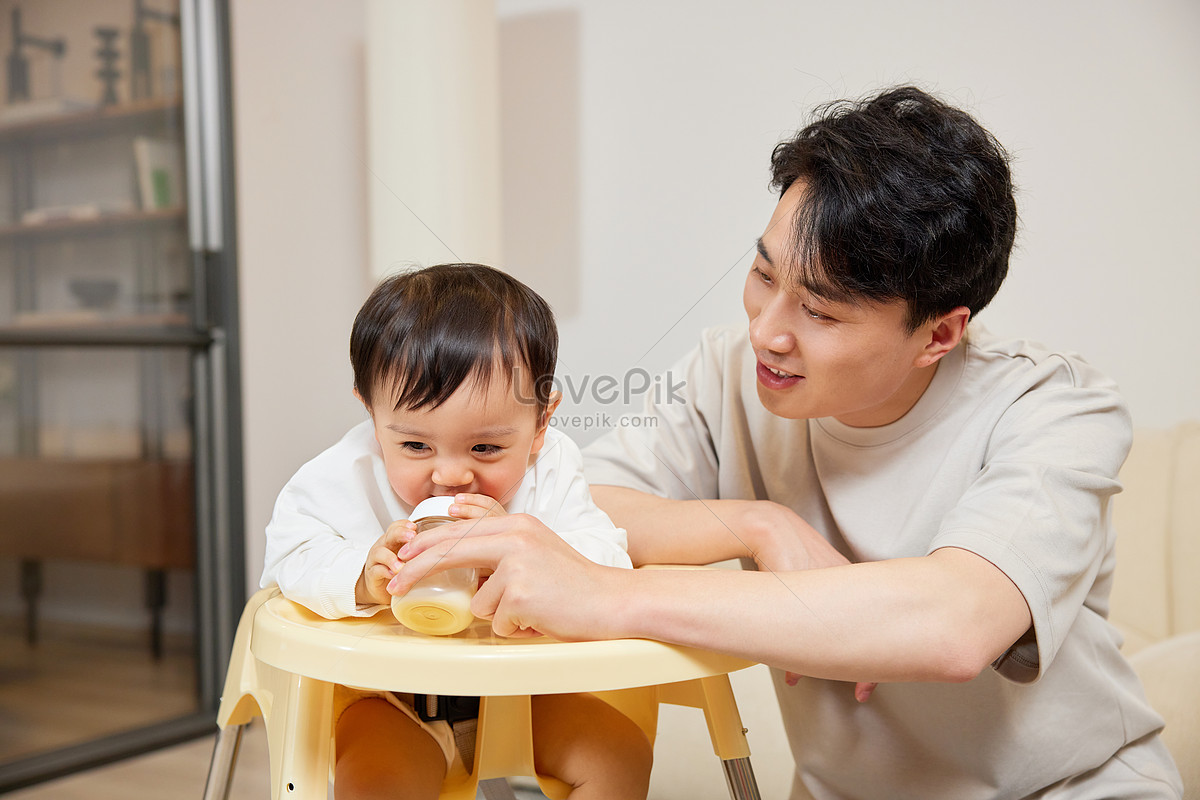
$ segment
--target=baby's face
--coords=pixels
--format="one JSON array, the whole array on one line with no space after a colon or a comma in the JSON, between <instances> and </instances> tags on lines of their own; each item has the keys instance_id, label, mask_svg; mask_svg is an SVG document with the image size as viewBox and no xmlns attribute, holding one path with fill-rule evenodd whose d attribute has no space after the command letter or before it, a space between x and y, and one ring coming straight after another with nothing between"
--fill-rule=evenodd
<instances>
[{"instance_id":1,"label":"baby's face","mask_svg":"<svg viewBox=\"0 0 1200 800\"><path fill-rule=\"evenodd\" d=\"M532 396L532 389L518 398L505 379L493 379L484 387L469 379L439 407L416 410L394 409L378 402L370 411L392 489L405 504L412 506L429 496L469 493L483 494L505 504L520 483L544 441L546 420L539 420L537 406L524 399Z\"/></svg>"}]
</instances>

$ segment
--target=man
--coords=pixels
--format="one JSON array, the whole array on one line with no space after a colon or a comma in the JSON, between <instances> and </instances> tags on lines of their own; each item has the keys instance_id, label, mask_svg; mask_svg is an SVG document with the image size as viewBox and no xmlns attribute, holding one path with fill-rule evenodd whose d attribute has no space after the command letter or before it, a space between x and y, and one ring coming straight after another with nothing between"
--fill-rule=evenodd
<instances>
[{"instance_id":1,"label":"man","mask_svg":"<svg viewBox=\"0 0 1200 800\"><path fill-rule=\"evenodd\" d=\"M1114 563L1109 505L1130 440L1130 418L1113 384L1079 359L1020 341L999 341L970 323L1003 283L1017 222L1008 161L1001 146L971 116L909 86L863 102L835 104L772 155L773 179L782 197L762 236L743 291L750 328L714 328L673 373L686 378L686 401L649 407L658 425L615 431L589 449L588 476L598 503L628 532L633 562L707 563L751 554L760 571L621 573L581 563L528 520L484 524L412 546L398 591L444 554L443 566L473 563L497 569L474 603L502 635L539 631L565 638L646 637L730 652L770 664L797 765L796 798L1179 798L1179 774L1157 735L1162 722L1148 706L1105 618Z\"/></svg>"}]
</instances>

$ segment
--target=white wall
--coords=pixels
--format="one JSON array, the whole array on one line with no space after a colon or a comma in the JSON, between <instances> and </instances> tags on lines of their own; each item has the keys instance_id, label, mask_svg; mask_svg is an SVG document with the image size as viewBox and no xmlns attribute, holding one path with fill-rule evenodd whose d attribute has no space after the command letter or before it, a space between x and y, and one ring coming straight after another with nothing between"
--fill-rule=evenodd
<instances>
[{"instance_id":1,"label":"white wall","mask_svg":"<svg viewBox=\"0 0 1200 800\"><path fill-rule=\"evenodd\" d=\"M740 318L740 288L751 246L770 215L767 160L773 143L801 125L813 104L911 81L942 92L972 110L1015 154L1022 227L1008 285L981 318L991 329L1079 350L1121 382L1140 425L1162 426L1200 415L1198 230L1200 187L1200 5L1191 0L1015 0L1008 3L743 1L739 4L624 0L499 0L506 267L544 292L559 311L563 337L561 379L665 368L689 347L703 326ZM294 469L361 417L351 398L346 345L352 315L367 292L361 0L233 0L245 386L248 548L252 580L261 566L262 534L275 494ZM613 409L568 399L559 415L596 414Z\"/></svg>"},{"instance_id":2,"label":"white wall","mask_svg":"<svg viewBox=\"0 0 1200 800\"><path fill-rule=\"evenodd\" d=\"M702 326L740 317L740 288L749 249L775 202L766 187L770 146L799 126L816 103L910 80L937 90L970 108L1014 152L1022 226L1008 284L980 319L995 330L1078 350L1121 382L1140 425L1166 425L1200 413L1200 370L1194 369L1200 335L1200 259L1195 244L1200 208L1200 76L1200 6L1189 0L1040 2L1025 0L1003 4L758 2L726 3L499 0L506 267L544 291L559 311L563 337L561 378L581 386L587 375L664 369L690 346ZM244 346L248 523L253 573L273 495L295 468L357 418L345 352L350 321L366 291L363 72L363 2L233 0L233 31ZM611 412L586 396L577 404L569 396L559 415ZM571 431L585 441L595 434L580 427Z\"/></svg>"},{"instance_id":3,"label":"white wall","mask_svg":"<svg viewBox=\"0 0 1200 800\"><path fill-rule=\"evenodd\" d=\"M366 262L365 126L363 100L363 10L359 2L334 3L326 0L236 0L231 3L241 319L243 367L248 581L256 588L262 564L263 531L280 488L300 464L330 444L363 415L352 395L352 378L348 362L348 335L355 313L369 290Z\"/></svg>"},{"instance_id":4,"label":"white wall","mask_svg":"<svg viewBox=\"0 0 1200 800\"><path fill-rule=\"evenodd\" d=\"M637 364L659 370L684 350L702 326L740 314L738 297L751 242L764 225L774 201L765 188L771 144L803 123L807 110L821 101L863 94L890 83L915 82L939 91L973 111L1014 152L1022 227L1008 285L980 319L992 329L1077 349L1120 381L1141 425L1164 425L1200 413L1200 370L1171 368L1196 363L1200 324L1191 309L1200 297L1200 273L1193 232L1200 215L1200 156L1194 144L1200 125L1200 6L1192 2L1011 2L1003 4L854 2L848 3L522 2L499 2L509 29L526 17L573 15L578 29L576 114L579 121L578 264L558 264L552 269L577 271L577 297L562 298L565 369L621 371ZM540 115L507 116L505 133L515 138L538 134ZM506 246L514 273L524 273L513 237L537 239L535 224L519 230L508 224ZM539 48L507 53L502 24L501 57L527 63L539 56ZM546 107L541 115L554 120L558 108ZM552 56L559 46L552 41L541 44Z\"/></svg>"}]
</instances>

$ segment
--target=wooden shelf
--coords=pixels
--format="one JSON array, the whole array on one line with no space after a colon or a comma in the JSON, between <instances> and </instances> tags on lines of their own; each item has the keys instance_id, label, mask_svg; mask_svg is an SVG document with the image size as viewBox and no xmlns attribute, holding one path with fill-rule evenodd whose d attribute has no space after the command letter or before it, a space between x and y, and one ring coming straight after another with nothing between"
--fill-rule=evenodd
<instances>
[{"instance_id":1,"label":"wooden shelf","mask_svg":"<svg viewBox=\"0 0 1200 800\"><path fill-rule=\"evenodd\" d=\"M131 126L142 126L159 118L164 122L172 121L182 127L182 105L178 97L164 98L153 98L116 105L104 106L89 110L69 112L20 121L0 126L0 145L19 142L35 141L39 144L51 139L68 138L78 135L92 136L110 129L116 131Z\"/></svg>"},{"instance_id":2,"label":"wooden shelf","mask_svg":"<svg viewBox=\"0 0 1200 800\"><path fill-rule=\"evenodd\" d=\"M206 331L193 326L184 314L133 314L113 315L91 311L26 314L15 323L0 326L0 346L68 346L203 347L211 343L211 335Z\"/></svg>"},{"instance_id":3,"label":"wooden shelf","mask_svg":"<svg viewBox=\"0 0 1200 800\"><path fill-rule=\"evenodd\" d=\"M103 234L132 229L142 226L166 226L185 223L186 212L182 207L145 211L137 210L103 214L94 217L54 219L39 223L21 223L0 225L0 240L23 241L44 238L56 238L64 236L79 236Z\"/></svg>"}]
</instances>

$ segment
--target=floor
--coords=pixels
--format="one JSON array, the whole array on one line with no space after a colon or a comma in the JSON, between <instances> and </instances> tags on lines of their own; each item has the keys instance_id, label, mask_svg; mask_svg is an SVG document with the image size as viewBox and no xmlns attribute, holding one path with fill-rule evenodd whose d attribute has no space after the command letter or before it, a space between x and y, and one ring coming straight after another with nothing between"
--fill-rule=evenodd
<instances>
[{"instance_id":1,"label":"floor","mask_svg":"<svg viewBox=\"0 0 1200 800\"><path fill-rule=\"evenodd\" d=\"M5 760L183 715L195 709L194 668L189 637L166 640L162 659L152 658L146 637L136 633L99 632L87 628L58 624L41 626L37 646L28 646L21 620L0 619L0 760ZM5 794L7 800L201 800L215 739L211 736ZM269 800L270 778L265 731L259 722L245 732L228 800ZM517 784L518 800L536 800L544 796Z\"/></svg>"},{"instance_id":2,"label":"floor","mask_svg":"<svg viewBox=\"0 0 1200 800\"><path fill-rule=\"evenodd\" d=\"M152 657L147 636L142 631L99 631L76 625L42 624L36 646L27 644L23 625L12 619L0 620L0 762L185 715L198 707L191 637L166 637L161 660Z\"/></svg>"},{"instance_id":3,"label":"floor","mask_svg":"<svg viewBox=\"0 0 1200 800\"><path fill-rule=\"evenodd\" d=\"M215 737L205 738L7 794L5 800L202 800ZM244 735L228 800L270 800L270 777L265 732L261 723L253 723ZM515 793L517 800L545 800L541 793L518 784Z\"/></svg>"},{"instance_id":4,"label":"floor","mask_svg":"<svg viewBox=\"0 0 1200 800\"><path fill-rule=\"evenodd\" d=\"M24 789L6 795L6 800L201 800L215 738L206 737L201 739ZM270 796L270 779L267 759L265 734L261 725L251 727L244 737L229 800L267 800Z\"/></svg>"}]
</instances>

